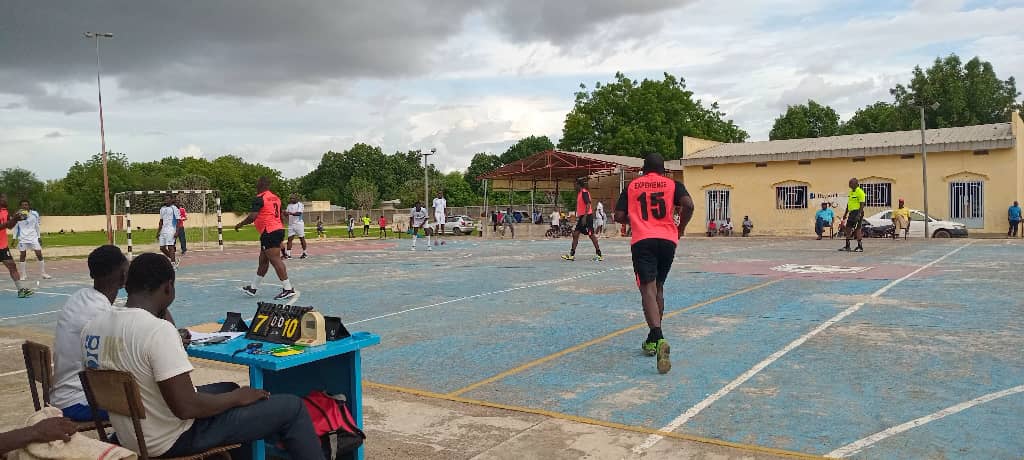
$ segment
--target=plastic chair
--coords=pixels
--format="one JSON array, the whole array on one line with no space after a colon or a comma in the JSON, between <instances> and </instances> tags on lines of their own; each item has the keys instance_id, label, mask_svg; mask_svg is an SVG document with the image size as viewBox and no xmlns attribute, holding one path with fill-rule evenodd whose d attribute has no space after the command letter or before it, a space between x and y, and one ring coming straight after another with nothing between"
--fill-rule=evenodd
<instances>
[{"instance_id":1,"label":"plastic chair","mask_svg":"<svg viewBox=\"0 0 1024 460\"><path fill-rule=\"evenodd\" d=\"M78 374L90 405L96 415L96 410L105 410L110 414L115 414L131 418L139 451L139 458L143 460L150 459L140 421L146 418L145 408L142 403L137 383L131 374L123 371L86 369ZM232 444L213 448L201 453L185 457L176 457L172 459L183 460L203 459L214 457L219 457L230 460L230 450L241 447L241 444ZM99 420L95 420L95 424L102 441L109 442Z\"/></svg>"},{"instance_id":2,"label":"plastic chair","mask_svg":"<svg viewBox=\"0 0 1024 460\"><path fill-rule=\"evenodd\" d=\"M35 412L41 410L43 406L51 406L51 391L53 384L53 369L51 349L45 345L29 341L22 344L23 355ZM92 431L95 427L93 422L76 422L78 426L78 432ZM110 427L109 423L104 422L104 427Z\"/></svg>"}]
</instances>

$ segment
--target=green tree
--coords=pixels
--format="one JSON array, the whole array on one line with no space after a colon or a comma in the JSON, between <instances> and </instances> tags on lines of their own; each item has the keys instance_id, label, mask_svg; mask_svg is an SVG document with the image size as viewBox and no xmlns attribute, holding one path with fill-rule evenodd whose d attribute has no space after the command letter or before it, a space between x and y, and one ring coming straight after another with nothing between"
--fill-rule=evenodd
<instances>
[{"instance_id":1,"label":"green tree","mask_svg":"<svg viewBox=\"0 0 1024 460\"><path fill-rule=\"evenodd\" d=\"M774 140L812 138L833 136L838 134L840 117L834 109L826 105L819 104L813 100L808 100L807 104L793 105L787 107L786 113L775 119L773 127L769 134L769 139Z\"/></svg>"},{"instance_id":2,"label":"green tree","mask_svg":"<svg viewBox=\"0 0 1024 460\"><path fill-rule=\"evenodd\" d=\"M859 110L847 121L840 126L840 134L855 134L889 132L910 129L905 112L895 105L884 102L877 102Z\"/></svg>"},{"instance_id":3,"label":"green tree","mask_svg":"<svg viewBox=\"0 0 1024 460\"><path fill-rule=\"evenodd\" d=\"M103 189L102 159L100 154L95 154L86 162L75 162L69 169L68 173L63 180L64 189L74 196L77 215L100 214L105 210ZM109 152L107 165L109 188L112 202L114 194L130 190L132 186L129 164L126 156L121 153Z\"/></svg>"},{"instance_id":4,"label":"green tree","mask_svg":"<svg viewBox=\"0 0 1024 460\"><path fill-rule=\"evenodd\" d=\"M206 176L198 174L187 174L169 180L167 187L174 190L206 190L211 189L211 180Z\"/></svg>"},{"instance_id":5,"label":"green tree","mask_svg":"<svg viewBox=\"0 0 1024 460\"><path fill-rule=\"evenodd\" d=\"M456 170L445 175L442 180L445 197L449 206L464 206L477 205L482 202L482 198L473 191L464 174Z\"/></svg>"},{"instance_id":6,"label":"green tree","mask_svg":"<svg viewBox=\"0 0 1024 460\"><path fill-rule=\"evenodd\" d=\"M333 203L348 207L357 206L348 183L355 177L362 177L373 183L377 188L379 197L385 199L397 198L407 181L423 176L423 170L420 164L422 158L419 151L397 152L392 155L385 155L380 148L364 144L356 144L349 150L342 152L327 151L316 168L300 180L297 186L300 191L310 197L315 190L321 196L331 196Z\"/></svg>"},{"instance_id":7,"label":"green tree","mask_svg":"<svg viewBox=\"0 0 1024 460\"><path fill-rule=\"evenodd\" d=\"M478 177L499 168L503 164L499 156L485 153L478 153L473 156L465 175L465 180L475 194L482 196L483 192L482 182Z\"/></svg>"},{"instance_id":8,"label":"green tree","mask_svg":"<svg viewBox=\"0 0 1024 460\"><path fill-rule=\"evenodd\" d=\"M373 208L377 202L378 194L377 186L371 181L362 177L355 177L348 183L349 195L352 196L355 207L361 210L366 211Z\"/></svg>"},{"instance_id":9,"label":"green tree","mask_svg":"<svg viewBox=\"0 0 1024 460\"><path fill-rule=\"evenodd\" d=\"M665 73L662 80L645 80L637 82L626 77L621 73L616 73L614 82L606 84L597 83L592 91L588 91L586 86L581 84L581 91L576 93L574 109L566 116L559 148L567 150L625 155L639 157L652 152L660 153L667 159L678 159L681 153L683 136L690 136L726 142L743 142L749 135L730 120L726 120L716 101L706 108L700 100L694 99L692 91L687 90L684 79Z\"/></svg>"},{"instance_id":10,"label":"green tree","mask_svg":"<svg viewBox=\"0 0 1024 460\"><path fill-rule=\"evenodd\" d=\"M502 164L508 164L538 153L554 149L556 147L547 136L535 136L531 135L518 141L510 147L499 157Z\"/></svg>"},{"instance_id":11,"label":"green tree","mask_svg":"<svg viewBox=\"0 0 1024 460\"><path fill-rule=\"evenodd\" d=\"M37 178L34 173L28 170L20 168L8 168L0 171L0 193L7 193L10 206L16 208L19 200L26 199L32 201L34 205L38 205L40 200L43 196L45 189L44 183Z\"/></svg>"},{"instance_id":12,"label":"green tree","mask_svg":"<svg viewBox=\"0 0 1024 460\"><path fill-rule=\"evenodd\" d=\"M1016 98L1021 94L1017 91L1014 77L1003 80L999 79L990 63L975 56L964 65L955 53L945 58L936 58L932 66L925 70L915 66L909 85L898 85L890 91L901 110L912 111L914 106L938 103L938 108L926 110L926 123L929 128L940 128L1006 122L1011 111L1020 108ZM920 122L905 112L904 119L913 120L909 129L918 128Z\"/></svg>"}]
</instances>

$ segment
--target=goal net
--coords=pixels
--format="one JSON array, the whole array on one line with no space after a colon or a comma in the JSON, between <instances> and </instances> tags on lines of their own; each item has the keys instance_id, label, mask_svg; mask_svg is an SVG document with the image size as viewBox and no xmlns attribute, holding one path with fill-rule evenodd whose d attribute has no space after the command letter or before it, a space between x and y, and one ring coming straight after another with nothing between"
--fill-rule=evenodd
<instances>
[{"instance_id":1,"label":"goal net","mask_svg":"<svg viewBox=\"0 0 1024 460\"><path fill-rule=\"evenodd\" d=\"M207 249L215 246L223 251L222 219L219 190L154 190L152 191L133 191L116 193L113 212L117 221L115 231L115 245L127 245L127 254L131 259L133 248L133 231L138 239L140 231L154 232L159 222L159 210L164 204L166 194L178 199L179 206L185 209L187 218L184 222L186 249Z\"/></svg>"}]
</instances>

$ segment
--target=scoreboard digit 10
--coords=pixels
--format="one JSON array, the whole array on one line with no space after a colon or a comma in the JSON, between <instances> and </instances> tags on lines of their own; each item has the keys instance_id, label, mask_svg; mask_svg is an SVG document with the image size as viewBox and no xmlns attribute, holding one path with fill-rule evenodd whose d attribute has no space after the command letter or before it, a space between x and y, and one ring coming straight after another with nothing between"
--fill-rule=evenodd
<instances>
[{"instance_id":1,"label":"scoreboard digit 10","mask_svg":"<svg viewBox=\"0 0 1024 460\"><path fill-rule=\"evenodd\" d=\"M246 339L288 344L292 344L301 337L301 318L307 312L312 311L313 307L305 307L259 302L257 311L250 324L250 329L246 335Z\"/></svg>"}]
</instances>

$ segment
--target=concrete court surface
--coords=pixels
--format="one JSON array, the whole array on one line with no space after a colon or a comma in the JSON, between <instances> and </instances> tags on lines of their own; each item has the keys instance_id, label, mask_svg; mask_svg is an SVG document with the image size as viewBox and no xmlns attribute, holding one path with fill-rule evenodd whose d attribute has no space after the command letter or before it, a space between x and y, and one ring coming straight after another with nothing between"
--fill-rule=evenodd
<instances>
[{"instance_id":1,"label":"concrete court surface","mask_svg":"<svg viewBox=\"0 0 1024 460\"><path fill-rule=\"evenodd\" d=\"M364 376L367 380L367 424L388 447L367 445L372 458L417 458L442 451L442 458L726 458L817 455L859 458L1021 458L1024 444L1018 430L1024 418L1024 370L1020 284L1022 240L867 241L865 254L836 253L841 242L802 239L684 238L666 289L665 333L673 346L673 371L661 376L637 348L646 333L631 272L626 240L602 240L607 260L598 264L587 260L594 250L583 240L575 264L558 260L569 241L498 241L462 238L430 251L409 251L409 240L312 243L312 259L289 261L292 278L301 294L295 303L342 315L350 329L379 333L383 343L364 352ZM255 258L250 248L230 248L224 253L191 253L179 271L178 300L172 308L180 324L215 321L228 309L251 315L256 304L237 294L237 286L251 277ZM84 262L70 260L51 263L59 278L43 284L31 300L5 299L0 325L15 335L48 328L64 297L85 284ZM462 429L435 431L450 420ZM260 297L268 299L278 287L266 286ZM432 414L417 420L416 404Z\"/></svg>"}]
</instances>

